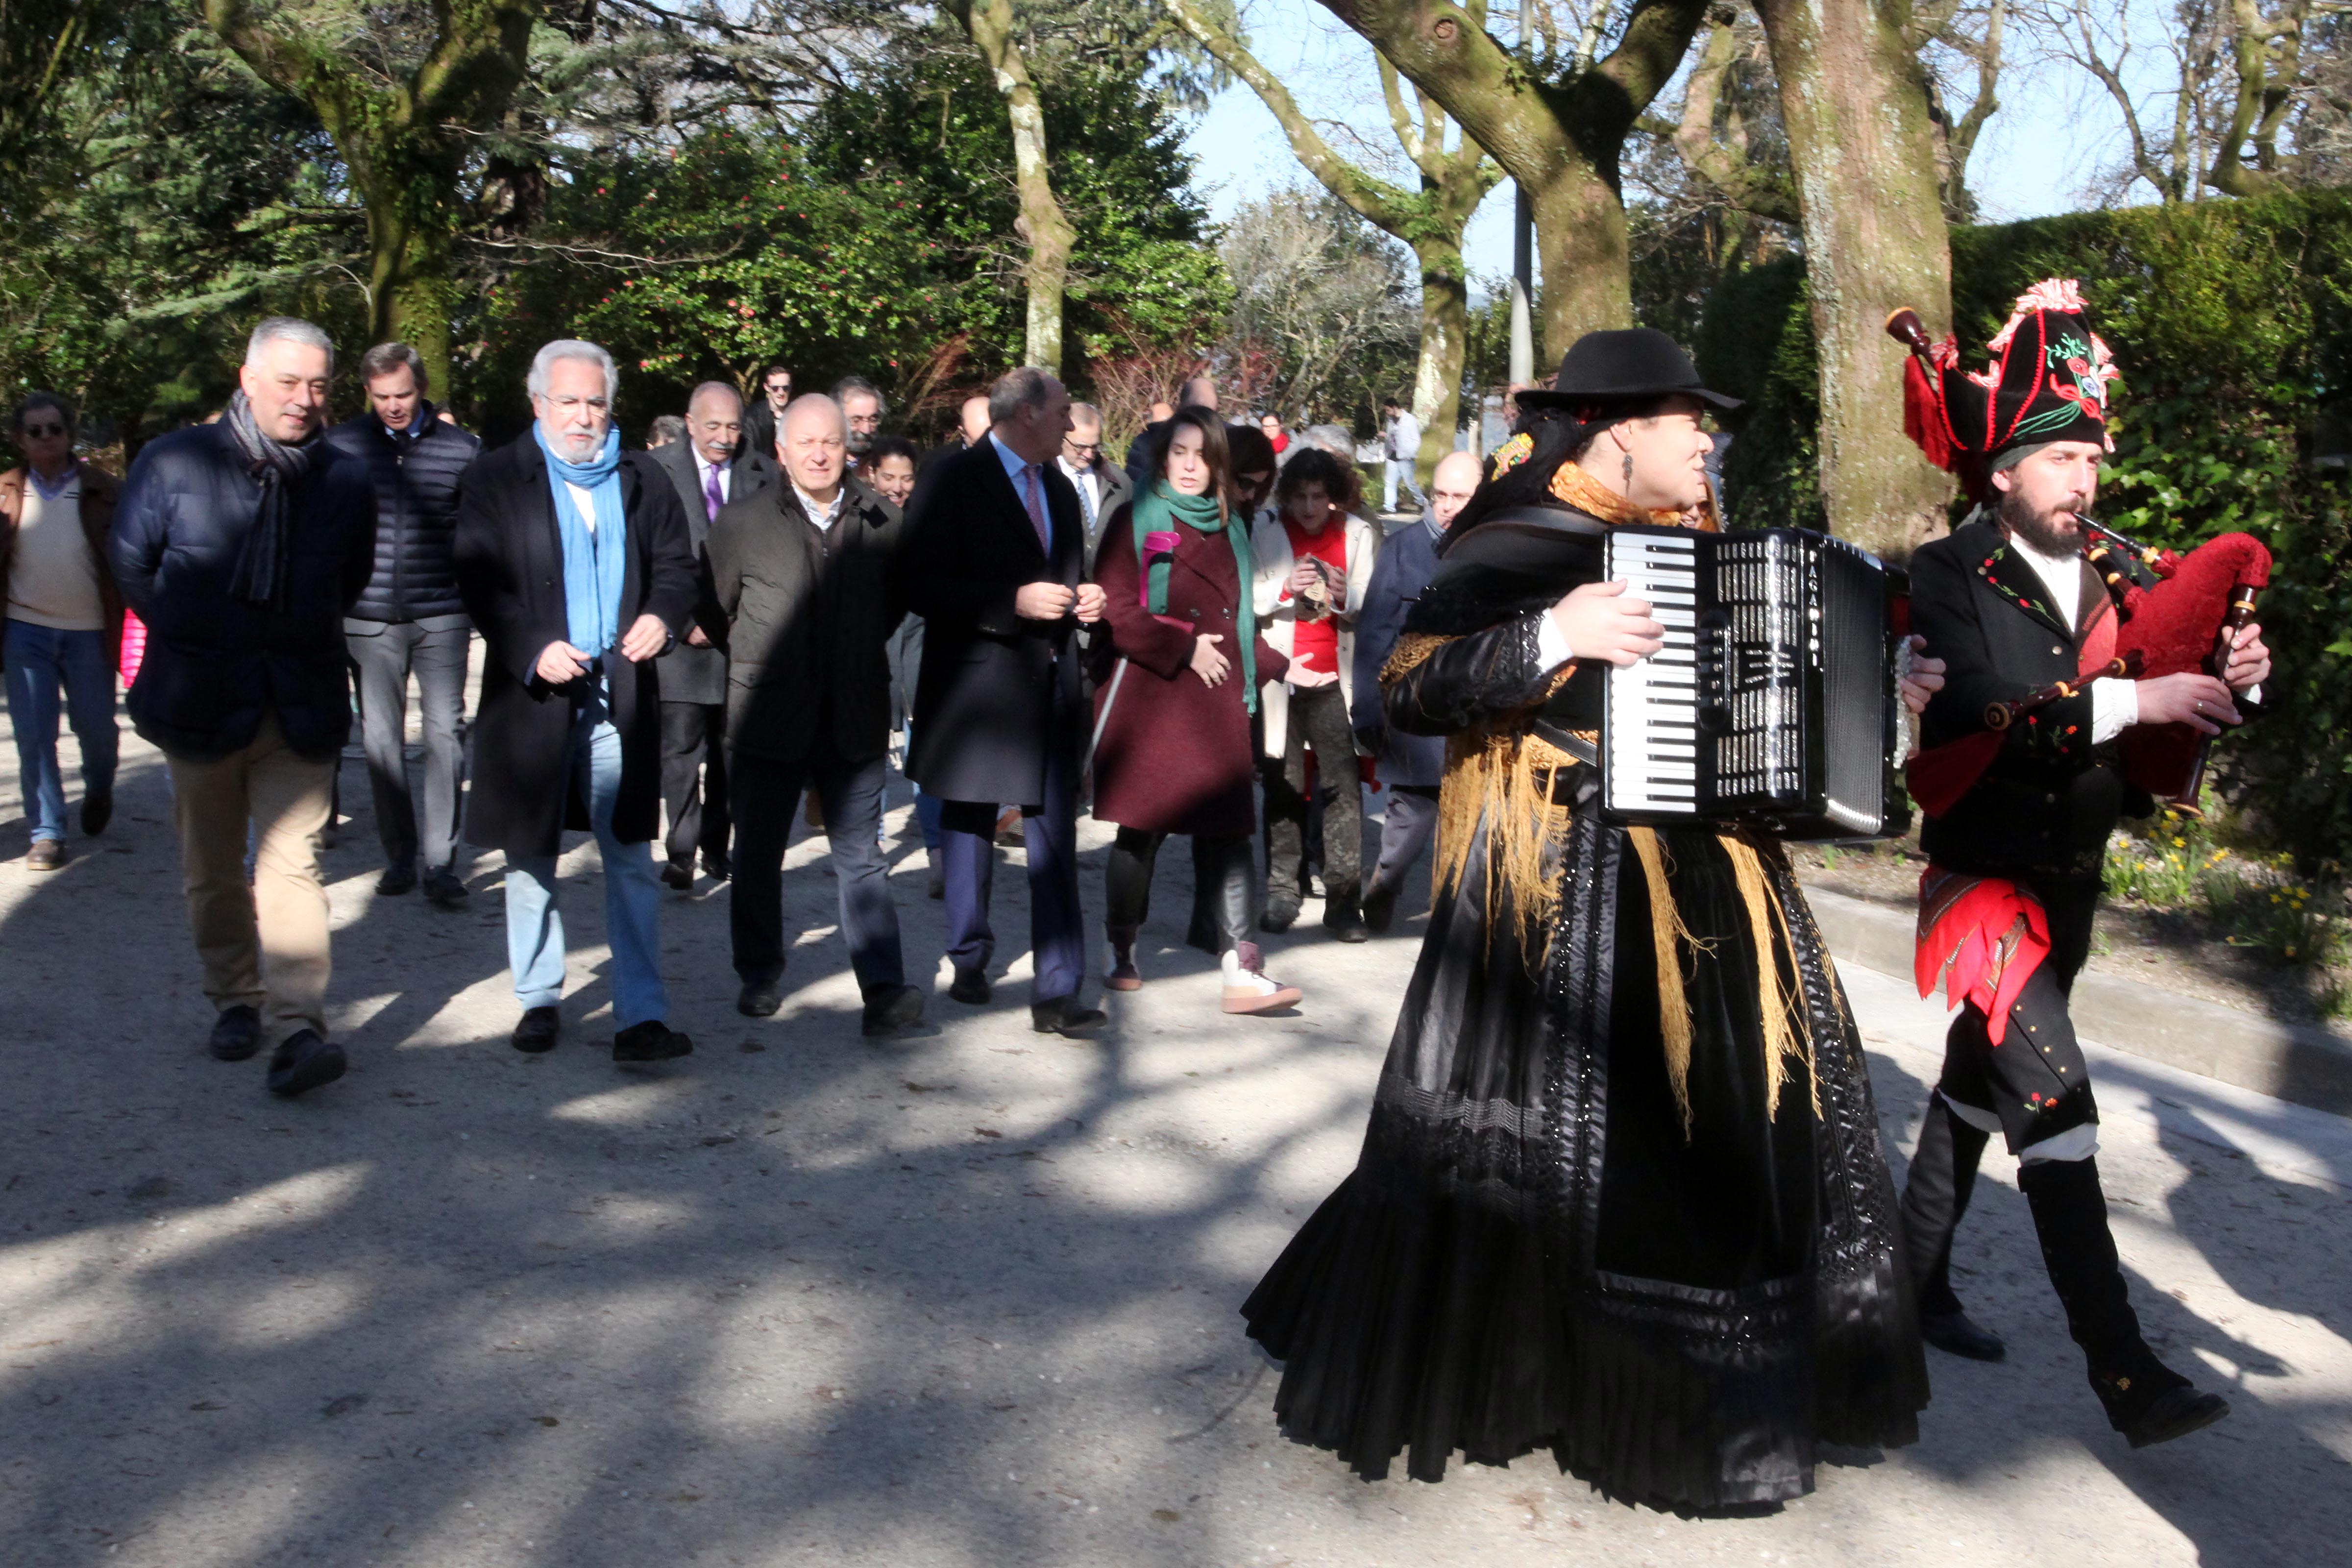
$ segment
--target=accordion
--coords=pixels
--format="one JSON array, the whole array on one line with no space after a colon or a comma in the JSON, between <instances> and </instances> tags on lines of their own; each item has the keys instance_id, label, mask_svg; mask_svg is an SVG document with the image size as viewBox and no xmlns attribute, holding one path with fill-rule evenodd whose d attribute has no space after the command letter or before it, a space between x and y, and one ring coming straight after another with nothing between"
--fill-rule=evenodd
<instances>
[{"instance_id":1,"label":"accordion","mask_svg":"<svg viewBox=\"0 0 2352 1568\"><path fill-rule=\"evenodd\" d=\"M1900 771L1906 738L1897 683L1908 644L1896 626L1907 579L1851 543L1809 530L1780 528L1721 533L1629 524L1610 530L1603 544L1604 578L1628 583L1628 596L1647 601L1665 633L1660 652L1608 672L1601 739L1601 809L1612 821L1653 824L1723 820L1744 822L1789 840L1864 839L1898 837L1908 829L1911 810Z\"/></svg>"}]
</instances>

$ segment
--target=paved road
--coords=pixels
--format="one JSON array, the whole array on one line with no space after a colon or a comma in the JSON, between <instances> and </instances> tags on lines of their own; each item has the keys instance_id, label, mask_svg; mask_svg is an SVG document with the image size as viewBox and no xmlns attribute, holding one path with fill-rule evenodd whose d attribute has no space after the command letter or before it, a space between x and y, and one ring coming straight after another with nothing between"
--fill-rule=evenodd
<instances>
[{"instance_id":1,"label":"paved road","mask_svg":"<svg viewBox=\"0 0 2352 1568\"><path fill-rule=\"evenodd\" d=\"M344 1082L292 1106L263 1095L261 1063L212 1063L153 753L133 744L119 825L95 851L45 879L0 865L0 992L12 1010L0 1178L0 1559L13 1565L500 1564L1278 1565L1800 1563L2337 1564L2352 1534L2351 1123L2103 1054L2108 1179L2137 1297L2166 1354L2231 1392L2238 1415L2216 1432L2135 1456L2104 1429L2073 1358L2007 1172L1980 1198L1962 1258L1963 1290L2016 1350L2001 1368L1940 1359L1921 1444L1823 1468L1818 1495L1764 1517L1692 1521L1604 1503L1544 1460L1369 1486L1272 1429L1273 1369L1241 1335L1234 1308L1292 1228L1349 1165L1420 922L1360 949L1305 937L1274 943L1276 971L1309 989L1297 1017L1226 1022L1204 959L1165 951L1098 1045L1029 1034L1024 958L989 1011L934 999L931 1032L881 1047L861 1041L817 842L795 848L794 894L811 921L782 1016L755 1025L731 1013L723 892L666 905L667 970L698 1054L671 1069L625 1077L610 1064L601 948L576 952L565 1045L542 1059L511 1052L494 869L478 868L468 913L371 897L376 862L364 817L329 857L337 919L336 1021L355 1064ZM1852 973L1892 1141L1908 1143L1940 1019L1889 980ZM937 963L940 925L914 851L898 876L911 960ZM10 747L0 752L0 843L22 844ZM565 889L582 942L599 931L591 872ZM1156 936L1168 937L1190 868L1171 850ZM1026 929L1019 876L999 876L1003 931Z\"/></svg>"}]
</instances>

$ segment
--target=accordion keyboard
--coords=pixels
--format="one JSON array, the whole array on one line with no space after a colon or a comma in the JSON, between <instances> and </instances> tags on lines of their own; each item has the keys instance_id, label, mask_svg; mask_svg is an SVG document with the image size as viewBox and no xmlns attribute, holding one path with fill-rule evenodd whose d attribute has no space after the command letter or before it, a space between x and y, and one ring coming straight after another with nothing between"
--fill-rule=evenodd
<instances>
[{"instance_id":1,"label":"accordion keyboard","mask_svg":"<svg viewBox=\"0 0 2352 1568\"><path fill-rule=\"evenodd\" d=\"M1664 629L1661 651L1628 666L1611 668L1606 696L1612 741L1606 756L1608 794L1613 807L1629 811L1691 815L1699 807L1700 672L1698 534L1644 533L1613 538L1612 558L1617 575L1628 584L1627 596L1650 603L1654 617Z\"/></svg>"}]
</instances>

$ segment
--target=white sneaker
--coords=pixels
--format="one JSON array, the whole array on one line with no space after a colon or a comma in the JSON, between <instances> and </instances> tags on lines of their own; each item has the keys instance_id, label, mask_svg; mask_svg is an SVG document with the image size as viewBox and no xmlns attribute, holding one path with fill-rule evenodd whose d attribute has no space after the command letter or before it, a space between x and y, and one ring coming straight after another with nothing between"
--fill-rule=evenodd
<instances>
[{"instance_id":1,"label":"white sneaker","mask_svg":"<svg viewBox=\"0 0 2352 1568\"><path fill-rule=\"evenodd\" d=\"M1240 1015L1268 1013L1298 1005L1304 994L1298 988L1282 985L1264 973L1260 953L1255 943L1240 943L1236 949L1224 952L1221 962L1223 984L1221 1005L1223 1013Z\"/></svg>"}]
</instances>

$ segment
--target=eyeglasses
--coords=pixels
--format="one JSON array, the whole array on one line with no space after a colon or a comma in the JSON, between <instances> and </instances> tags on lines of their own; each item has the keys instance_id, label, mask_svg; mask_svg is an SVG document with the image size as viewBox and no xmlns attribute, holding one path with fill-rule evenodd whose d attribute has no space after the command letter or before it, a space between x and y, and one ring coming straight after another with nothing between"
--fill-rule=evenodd
<instances>
[{"instance_id":1,"label":"eyeglasses","mask_svg":"<svg viewBox=\"0 0 2352 1568\"><path fill-rule=\"evenodd\" d=\"M21 427L24 437L37 438L64 436L68 433L66 426L60 423L45 423L41 424L27 424Z\"/></svg>"},{"instance_id":2,"label":"eyeglasses","mask_svg":"<svg viewBox=\"0 0 2352 1568\"><path fill-rule=\"evenodd\" d=\"M1085 455L1089 456L1099 455L1103 446L1100 442L1084 443L1065 437L1064 446L1074 455Z\"/></svg>"}]
</instances>

